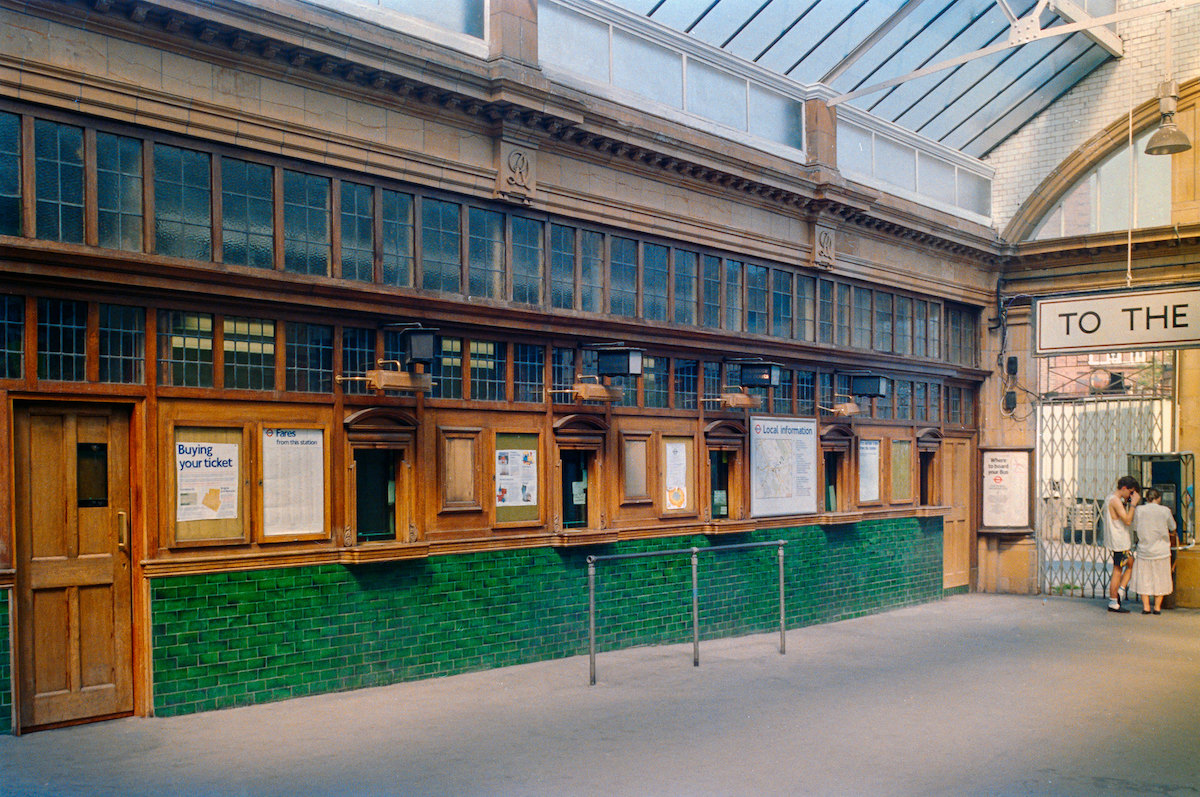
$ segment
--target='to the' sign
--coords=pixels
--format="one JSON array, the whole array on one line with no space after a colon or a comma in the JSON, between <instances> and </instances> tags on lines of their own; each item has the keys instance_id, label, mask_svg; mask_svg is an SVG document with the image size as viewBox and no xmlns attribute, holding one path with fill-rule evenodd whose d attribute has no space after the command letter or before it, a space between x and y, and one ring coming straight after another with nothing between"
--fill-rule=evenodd
<instances>
[{"instance_id":1,"label":"'to the' sign","mask_svg":"<svg viewBox=\"0 0 1200 797\"><path fill-rule=\"evenodd\" d=\"M1036 299L1034 311L1036 326L1036 355L1047 355L1106 351L1200 347L1200 287L1176 289L1122 292Z\"/></svg>"}]
</instances>

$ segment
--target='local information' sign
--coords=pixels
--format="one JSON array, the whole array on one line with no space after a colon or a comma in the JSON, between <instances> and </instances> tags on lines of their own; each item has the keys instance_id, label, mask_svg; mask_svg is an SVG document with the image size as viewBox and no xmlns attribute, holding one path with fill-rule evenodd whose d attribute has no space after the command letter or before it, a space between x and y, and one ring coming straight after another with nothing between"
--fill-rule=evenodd
<instances>
[{"instance_id":1,"label":"'local information' sign","mask_svg":"<svg viewBox=\"0 0 1200 797\"><path fill-rule=\"evenodd\" d=\"M1200 347L1200 286L1182 289L1128 292L1059 298L1037 299L1035 310L1037 342L1036 353L1040 355L1145 349L1170 349Z\"/></svg>"}]
</instances>

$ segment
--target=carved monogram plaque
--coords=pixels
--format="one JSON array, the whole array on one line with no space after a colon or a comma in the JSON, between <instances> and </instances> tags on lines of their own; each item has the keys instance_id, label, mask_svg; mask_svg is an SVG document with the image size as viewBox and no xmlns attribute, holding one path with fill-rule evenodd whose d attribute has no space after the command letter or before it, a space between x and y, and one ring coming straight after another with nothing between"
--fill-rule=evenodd
<instances>
[{"instance_id":1,"label":"carved monogram plaque","mask_svg":"<svg viewBox=\"0 0 1200 797\"><path fill-rule=\"evenodd\" d=\"M499 198L526 204L531 203L536 190L536 164L537 148L526 143L502 136L497 142L497 181L494 194Z\"/></svg>"},{"instance_id":2,"label":"carved monogram plaque","mask_svg":"<svg viewBox=\"0 0 1200 797\"><path fill-rule=\"evenodd\" d=\"M826 268L833 268L836 260L835 229L832 225L818 223L814 225L813 238L813 262L815 266Z\"/></svg>"}]
</instances>

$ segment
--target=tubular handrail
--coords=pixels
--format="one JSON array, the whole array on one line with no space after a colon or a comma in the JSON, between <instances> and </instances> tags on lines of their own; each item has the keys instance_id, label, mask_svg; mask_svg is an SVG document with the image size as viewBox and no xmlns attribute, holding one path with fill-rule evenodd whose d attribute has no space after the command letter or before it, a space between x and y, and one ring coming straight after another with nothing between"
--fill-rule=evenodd
<instances>
[{"instance_id":1,"label":"tubular handrail","mask_svg":"<svg viewBox=\"0 0 1200 797\"><path fill-rule=\"evenodd\" d=\"M676 555L691 554L692 592L693 666L699 667L699 616L698 555L707 552L714 553L733 550L769 547L776 547L779 577L779 607L780 655L786 654L785 592L784 587L784 548L788 543L787 539L763 542L745 543L705 547L695 547L634 553L587 556L588 576L589 658L590 685L596 684L595 598L596 562Z\"/></svg>"}]
</instances>

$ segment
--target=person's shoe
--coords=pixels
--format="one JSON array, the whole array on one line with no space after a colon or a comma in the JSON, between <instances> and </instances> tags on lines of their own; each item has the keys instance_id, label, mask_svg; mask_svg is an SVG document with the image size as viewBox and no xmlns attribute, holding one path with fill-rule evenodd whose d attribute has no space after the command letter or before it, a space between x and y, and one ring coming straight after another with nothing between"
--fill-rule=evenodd
<instances>
[{"instance_id":1,"label":"person's shoe","mask_svg":"<svg viewBox=\"0 0 1200 797\"><path fill-rule=\"evenodd\" d=\"M1110 602L1108 609L1109 612L1118 613L1129 613L1129 610L1125 608L1114 602Z\"/></svg>"},{"instance_id":2,"label":"person's shoe","mask_svg":"<svg viewBox=\"0 0 1200 797\"><path fill-rule=\"evenodd\" d=\"M1147 609L1143 609L1141 613L1145 615L1148 615L1153 613L1152 611Z\"/></svg>"},{"instance_id":3,"label":"person's shoe","mask_svg":"<svg viewBox=\"0 0 1200 797\"><path fill-rule=\"evenodd\" d=\"M1154 609L1152 613L1156 615L1157 615L1161 614L1161 610L1158 609Z\"/></svg>"}]
</instances>

